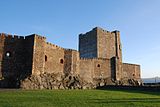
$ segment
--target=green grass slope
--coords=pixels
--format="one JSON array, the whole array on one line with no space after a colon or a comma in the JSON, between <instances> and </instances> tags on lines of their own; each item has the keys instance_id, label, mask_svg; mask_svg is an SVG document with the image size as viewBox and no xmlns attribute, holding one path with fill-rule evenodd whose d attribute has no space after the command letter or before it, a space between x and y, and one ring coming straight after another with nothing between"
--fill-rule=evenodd
<instances>
[{"instance_id":1,"label":"green grass slope","mask_svg":"<svg viewBox=\"0 0 160 107\"><path fill-rule=\"evenodd\" d=\"M130 90L132 91L118 90L0 90L0 107L160 107L160 92L152 92L138 91Z\"/></svg>"}]
</instances>

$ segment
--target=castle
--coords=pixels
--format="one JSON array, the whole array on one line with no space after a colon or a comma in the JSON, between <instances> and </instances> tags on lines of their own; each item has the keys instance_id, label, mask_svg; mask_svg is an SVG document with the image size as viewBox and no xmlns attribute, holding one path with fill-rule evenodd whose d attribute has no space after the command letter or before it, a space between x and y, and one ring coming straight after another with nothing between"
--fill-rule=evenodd
<instances>
[{"instance_id":1,"label":"castle","mask_svg":"<svg viewBox=\"0 0 160 107\"><path fill-rule=\"evenodd\" d=\"M141 78L140 73L140 65L124 63L122 61L122 47L120 39L120 32L116 31L110 32L98 27L95 27L90 31L84 34L79 34L79 51L71 49L65 49L56 45L46 42L46 38L38 35L34 34L27 36L20 36L12 35L1 33L0 36L0 83L1 87L5 86L13 85L17 84L16 81L22 81L29 77L41 75L45 73L52 74L60 73L66 75L78 75L80 78L89 83L94 83L95 80L104 79L109 79L112 81L118 81L132 79L136 81L140 82Z\"/></svg>"}]
</instances>

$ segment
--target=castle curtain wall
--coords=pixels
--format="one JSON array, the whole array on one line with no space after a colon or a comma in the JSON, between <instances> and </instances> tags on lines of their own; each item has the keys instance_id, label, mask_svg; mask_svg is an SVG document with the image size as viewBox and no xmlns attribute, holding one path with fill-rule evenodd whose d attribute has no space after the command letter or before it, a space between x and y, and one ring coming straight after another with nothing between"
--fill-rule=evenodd
<instances>
[{"instance_id":1,"label":"castle curtain wall","mask_svg":"<svg viewBox=\"0 0 160 107\"><path fill-rule=\"evenodd\" d=\"M51 73L63 73L65 60L64 57L64 49L52 44L47 42L45 45L45 52L44 61L45 59L44 64L44 72Z\"/></svg>"},{"instance_id":2,"label":"castle curtain wall","mask_svg":"<svg viewBox=\"0 0 160 107\"><path fill-rule=\"evenodd\" d=\"M84 58L80 59L79 64L79 71L80 75L85 81L92 82L94 78L95 79L102 79L111 78L111 71L110 60L106 59L95 59L97 58L93 59L82 59Z\"/></svg>"},{"instance_id":3,"label":"castle curtain wall","mask_svg":"<svg viewBox=\"0 0 160 107\"><path fill-rule=\"evenodd\" d=\"M22 36L11 35L5 34L1 33L3 34L0 34L0 67L1 77L2 77L6 80L12 80L8 82L11 82L13 84L12 82L19 80L21 80L25 78L30 75L31 75L32 67L33 48L34 41L34 37L30 36L26 36L25 38Z\"/></svg>"},{"instance_id":4,"label":"castle curtain wall","mask_svg":"<svg viewBox=\"0 0 160 107\"><path fill-rule=\"evenodd\" d=\"M123 63L122 66L122 79L135 79L139 80L140 78L140 65L133 64Z\"/></svg>"}]
</instances>

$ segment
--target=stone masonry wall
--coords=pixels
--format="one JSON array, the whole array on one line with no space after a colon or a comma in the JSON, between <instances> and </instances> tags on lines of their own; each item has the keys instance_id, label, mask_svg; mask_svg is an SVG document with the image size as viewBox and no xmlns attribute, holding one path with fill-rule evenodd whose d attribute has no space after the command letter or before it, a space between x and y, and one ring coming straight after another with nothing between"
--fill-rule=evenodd
<instances>
[{"instance_id":1,"label":"stone masonry wall","mask_svg":"<svg viewBox=\"0 0 160 107\"><path fill-rule=\"evenodd\" d=\"M71 67L71 74L79 74L79 63L78 62L80 58L79 57L79 52L75 50L70 50L72 51L72 55L71 64L72 62Z\"/></svg>"},{"instance_id":2,"label":"stone masonry wall","mask_svg":"<svg viewBox=\"0 0 160 107\"><path fill-rule=\"evenodd\" d=\"M1 34L0 39L1 42L0 43L1 53L0 51L1 65L2 69L1 69L4 75L3 76L16 75L20 75L15 72L21 73L23 72L30 71L32 68L32 57L33 49L32 51L33 43L33 38L31 37L25 37L27 38L15 36L3 34ZM8 57L7 55L8 53Z\"/></svg>"},{"instance_id":3,"label":"stone masonry wall","mask_svg":"<svg viewBox=\"0 0 160 107\"><path fill-rule=\"evenodd\" d=\"M0 34L0 68L1 75L0 84L4 84L6 88L7 87L17 86L16 81L22 80L23 79L29 75L31 75L32 66L32 62L33 48L32 50L33 45L33 41L34 41L33 37L28 37L28 36L25 38L21 36L11 35L5 34L1 33L3 34Z\"/></svg>"},{"instance_id":4,"label":"stone masonry wall","mask_svg":"<svg viewBox=\"0 0 160 107\"><path fill-rule=\"evenodd\" d=\"M116 55L115 40L115 36L112 35L111 32L104 30L100 28L97 28L97 43L98 47L97 45L98 49L98 51L97 51L98 53L98 57L101 58L108 58L109 59Z\"/></svg>"},{"instance_id":5,"label":"stone masonry wall","mask_svg":"<svg viewBox=\"0 0 160 107\"><path fill-rule=\"evenodd\" d=\"M82 77L85 81L89 82L93 82L94 77L95 79L99 79L110 78L111 76L110 64L110 60L106 59L80 59L79 64L79 69L80 77Z\"/></svg>"},{"instance_id":6,"label":"stone masonry wall","mask_svg":"<svg viewBox=\"0 0 160 107\"><path fill-rule=\"evenodd\" d=\"M79 47L80 57L85 58L96 58L97 56L97 32L94 28L94 30L92 30L84 34L80 34L79 37Z\"/></svg>"},{"instance_id":7,"label":"stone masonry wall","mask_svg":"<svg viewBox=\"0 0 160 107\"><path fill-rule=\"evenodd\" d=\"M103 28L96 27L90 31L85 34L81 34L80 37L79 48L80 52L75 50L69 49L65 49L56 45L46 42L46 38L35 34L24 37L20 36L14 36L6 34L0 34L0 87L14 86L18 87L19 86L27 88L30 86L38 89L44 88L51 89L56 89L58 86L58 89L70 87L71 88L76 88L81 89L81 88L101 86L109 84L119 85L132 84L138 84L136 80L140 81L140 66L133 64L122 63L122 48L120 40L120 31L115 31L111 32L101 29ZM126 79L128 81L122 81Z\"/></svg>"},{"instance_id":8,"label":"stone masonry wall","mask_svg":"<svg viewBox=\"0 0 160 107\"><path fill-rule=\"evenodd\" d=\"M120 35L119 31L116 31L110 32L97 27L98 28L94 28L97 30L97 43L98 51L97 49L98 54L98 58L104 58L111 59L113 57L118 57L122 63L122 52L121 48Z\"/></svg>"},{"instance_id":9,"label":"stone masonry wall","mask_svg":"<svg viewBox=\"0 0 160 107\"><path fill-rule=\"evenodd\" d=\"M5 52L4 47L6 35L2 33L0 35L0 78L3 78L2 71L3 65L3 61L5 54L4 50Z\"/></svg>"},{"instance_id":10,"label":"stone masonry wall","mask_svg":"<svg viewBox=\"0 0 160 107\"><path fill-rule=\"evenodd\" d=\"M3 33L0 39L1 39L1 43L2 49L1 55L2 63L1 61L2 66L1 64L2 68L2 73L3 77L8 78L12 78L10 77L14 78L15 77L16 79L18 72L21 72L17 69L22 69L23 65L24 66L22 62L23 62L24 59L23 56L20 55L21 52L21 54L25 53L23 51L23 45L22 43L24 42L24 38L18 39L13 39L15 38L11 36L13 35L3 35Z\"/></svg>"},{"instance_id":11,"label":"stone masonry wall","mask_svg":"<svg viewBox=\"0 0 160 107\"><path fill-rule=\"evenodd\" d=\"M114 63L112 63L112 78L116 80L120 80L121 76L122 69L121 64L122 66L121 62L122 64L122 52L120 39L120 35L119 31L115 31L111 32L104 30L101 28L96 28L97 32L97 38L98 52L97 50L98 54L98 57L102 58L113 59L115 60ZM115 62L116 65L114 65ZM112 59L111 61L113 61ZM114 59L115 58L117 59ZM113 68L114 67L116 68Z\"/></svg>"},{"instance_id":12,"label":"stone masonry wall","mask_svg":"<svg viewBox=\"0 0 160 107\"><path fill-rule=\"evenodd\" d=\"M112 34L115 38L115 48L116 48L115 52L115 56L118 58L119 62L122 62L122 46L120 38L120 32L118 31L113 31Z\"/></svg>"},{"instance_id":13,"label":"stone masonry wall","mask_svg":"<svg viewBox=\"0 0 160 107\"><path fill-rule=\"evenodd\" d=\"M94 62L92 60L84 59L80 59L79 62L79 71L80 69L79 73L80 77L82 77L83 80L88 82L92 82L93 80L92 76L93 77L94 70L94 66L93 68Z\"/></svg>"},{"instance_id":14,"label":"stone masonry wall","mask_svg":"<svg viewBox=\"0 0 160 107\"><path fill-rule=\"evenodd\" d=\"M34 49L33 54L33 59L32 70L32 74L37 75L42 74L40 73L44 73L45 58L45 48L46 38L41 36L35 35L34 33L33 37L34 35L34 44L33 51Z\"/></svg>"},{"instance_id":15,"label":"stone masonry wall","mask_svg":"<svg viewBox=\"0 0 160 107\"><path fill-rule=\"evenodd\" d=\"M71 73L72 69L72 51L70 50L64 50L64 56L65 54L64 59L64 74L69 75Z\"/></svg>"},{"instance_id":16,"label":"stone masonry wall","mask_svg":"<svg viewBox=\"0 0 160 107\"><path fill-rule=\"evenodd\" d=\"M126 79L124 78L131 79L140 80L141 76L140 78L140 65L133 64L123 63L122 68L122 79Z\"/></svg>"},{"instance_id":17,"label":"stone masonry wall","mask_svg":"<svg viewBox=\"0 0 160 107\"><path fill-rule=\"evenodd\" d=\"M79 59L79 52L74 50L69 49L65 49L53 44L46 42L46 38L35 35L34 44L33 62L33 66L32 73L36 75L43 74L44 72L49 73L60 73L69 74L74 72L74 73L78 71L78 67L77 62Z\"/></svg>"},{"instance_id":18,"label":"stone masonry wall","mask_svg":"<svg viewBox=\"0 0 160 107\"><path fill-rule=\"evenodd\" d=\"M47 42L46 44L45 42L45 47L44 52L45 50L45 56L43 57L45 61L44 64L44 72L51 73L56 73L60 72L58 73L63 73L64 69L64 61L65 63L64 58L64 49L62 48Z\"/></svg>"}]
</instances>

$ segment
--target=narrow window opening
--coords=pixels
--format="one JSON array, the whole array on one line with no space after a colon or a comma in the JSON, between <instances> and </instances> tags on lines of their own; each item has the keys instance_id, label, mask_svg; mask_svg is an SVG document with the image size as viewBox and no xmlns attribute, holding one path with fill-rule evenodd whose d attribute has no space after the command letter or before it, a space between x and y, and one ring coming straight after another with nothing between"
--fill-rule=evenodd
<instances>
[{"instance_id":1,"label":"narrow window opening","mask_svg":"<svg viewBox=\"0 0 160 107\"><path fill-rule=\"evenodd\" d=\"M63 59L60 59L60 63L63 64L64 63Z\"/></svg>"},{"instance_id":2,"label":"narrow window opening","mask_svg":"<svg viewBox=\"0 0 160 107\"><path fill-rule=\"evenodd\" d=\"M47 56L45 54L45 63L47 60Z\"/></svg>"},{"instance_id":3,"label":"narrow window opening","mask_svg":"<svg viewBox=\"0 0 160 107\"><path fill-rule=\"evenodd\" d=\"M11 57L11 52L7 51L5 55L7 57Z\"/></svg>"},{"instance_id":4,"label":"narrow window opening","mask_svg":"<svg viewBox=\"0 0 160 107\"><path fill-rule=\"evenodd\" d=\"M100 67L100 64L98 64L97 67Z\"/></svg>"},{"instance_id":5,"label":"narrow window opening","mask_svg":"<svg viewBox=\"0 0 160 107\"><path fill-rule=\"evenodd\" d=\"M122 49L120 44L119 46L119 50L121 50Z\"/></svg>"}]
</instances>

